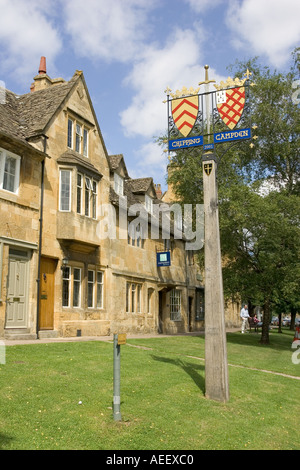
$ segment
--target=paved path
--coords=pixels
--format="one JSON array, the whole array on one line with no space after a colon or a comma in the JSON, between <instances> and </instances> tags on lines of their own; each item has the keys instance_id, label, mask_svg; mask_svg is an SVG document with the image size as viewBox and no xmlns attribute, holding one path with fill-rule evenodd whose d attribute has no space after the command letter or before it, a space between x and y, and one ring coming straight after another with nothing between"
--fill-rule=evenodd
<instances>
[{"instance_id":1,"label":"paved path","mask_svg":"<svg viewBox=\"0 0 300 470\"><path fill-rule=\"evenodd\" d=\"M19 339L13 340L9 340L4 338L0 338L1 342L2 340L6 346L21 345L32 344L55 343L69 342L92 341L113 341L113 335L106 336L91 336L69 337L49 338L45 338L29 340L23 340ZM204 330L202 331L170 335L156 334L127 334L127 339L150 338L165 338L177 336L195 336L204 335ZM230 328L225 331L230 332L236 332L240 331L240 328Z\"/></svg>"}]
</instances>

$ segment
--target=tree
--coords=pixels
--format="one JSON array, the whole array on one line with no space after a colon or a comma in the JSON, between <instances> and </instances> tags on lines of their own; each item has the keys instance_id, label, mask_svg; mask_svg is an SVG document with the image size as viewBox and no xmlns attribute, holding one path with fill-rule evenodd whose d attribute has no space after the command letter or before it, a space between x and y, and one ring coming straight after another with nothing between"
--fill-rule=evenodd
<instances>
[{"instance_id":1,"label":"tree","mask_svg":"<svg viewBox=\"0 0 300 470\"><path fill-rule=\"evenodd\" d=\"M269 344L269 325L271 318L271 307L287 299L296 297L300 283L300 267L299 263L300 251L300 198L286 193L274 192L265 197L261 196L246 186L231 187L234 196L223 201L220 221L221 231L221 243L223 251L226 255L226 264L223 271L225 293L238 293L245 299L250 300L253 304L262 305L264 311L261 343Z\"/></svg>"},{"instance_id":2,"label":"tree","mask_svg":"<svg viewBox=\"0 0 300 470\"><path fill-rule=\"evenodd\" d=\"M289 194L300 194L300 125L299 100L295 100L295 92L294 85L299 78L300 64L300 48L293 53L293 65L288 73L271 72L268 67L259 67L255 58L244 64L237 62L234 67L237 74L241 73L247 66L253 73L252 77L255 84L251 91L251 108L252 120L257 126L258 145L255 152L248 151L241 154L241 163L244 171L251 179L272 181L272 185L280 189L283 185Z\"/></svg>"}]
</instances>

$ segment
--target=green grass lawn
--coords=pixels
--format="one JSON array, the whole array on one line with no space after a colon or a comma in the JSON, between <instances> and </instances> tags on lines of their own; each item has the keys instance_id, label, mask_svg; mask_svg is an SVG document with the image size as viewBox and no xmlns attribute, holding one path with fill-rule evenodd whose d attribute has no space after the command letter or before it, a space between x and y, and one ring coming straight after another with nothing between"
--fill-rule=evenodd
<instances>
[{"instance_id":1,"label":"green grass lawn","mask_svg":"<svg viewBox=\"0 0 300 470\"><path fill-rule=\"evenodd\" d=\"M126 345L121 347L121 405L122 421L114 422L112 412L113 384L113 344L108 342L84 342L40 344L6 347L6 364L0 366L0 449L61 449L148 450L257 449L300 449L299 414L299 395L300 381L287 376L300 377L300 365L293 364L291 344L294 334L287 330L282 334L271 332L271 346L263 346L259 344L260 335L253 333L245 335L234 333L227 335L230 390L230 400L225 404L205 399L204 348L204 337L176 337L128 340ZM271 374L261 370L273 371L278 374Z\"/></svg>"}]
</instances>

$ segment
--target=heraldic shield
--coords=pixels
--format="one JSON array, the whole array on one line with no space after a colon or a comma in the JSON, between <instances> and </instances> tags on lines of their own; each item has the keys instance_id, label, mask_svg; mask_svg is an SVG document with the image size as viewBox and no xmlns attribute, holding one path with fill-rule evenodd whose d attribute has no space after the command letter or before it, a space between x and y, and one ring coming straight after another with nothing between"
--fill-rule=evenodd
<instances>
[{"instance_id":1,"label":"heraldic shield","mask_svg":"<svg viewBox=\"0 0 300 470\"><path fill-rule=\"evenodd\" d=\"M242 115L244 109L245 101L245 87L239 87L223 90L217 91L217 107L220 115L224 123L231 129L235 127L239 121Z\"/></svg>"},{"instance_id":2,"label":"heraldic shield","mask_svg":"<svg viewBox=\"0 0 300 470\"><path fill-rule=\"evenodd\" d=\"M196 121L198 115L199 101L198 95L195 95L176 99L172 100L172 115L176 126L183 136L186 138L191 131Z\"/></svg>"}]
</instances>

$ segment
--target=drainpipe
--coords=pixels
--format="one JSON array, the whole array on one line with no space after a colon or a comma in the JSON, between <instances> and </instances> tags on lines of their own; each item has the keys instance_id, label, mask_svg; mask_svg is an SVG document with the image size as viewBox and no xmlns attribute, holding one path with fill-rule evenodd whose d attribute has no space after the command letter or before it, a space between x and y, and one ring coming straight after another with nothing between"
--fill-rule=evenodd
<instances>
[{"instance_id":1,"label":"drainpipe","mask_svg":"<svg viewBox=\"0 0 300 470\"><path fill-rule=\"evenodd\" d=\"M37 310L36 327L36 331L37 339L39 339L39 325L40 303L40 271L41 263L42 241L43 216L44 189L44 184L45 162L45 156L41 163L41 189L40 212L40 217L39 221L40 225L39 232L39 239L38 260L38 264L37 287ZM48 137L44 134L41 135L44 137L44 152L46 155L46 151L47 141Z\"/></svg>"},{"instance_id":2,"label":"drainpipe","mask_svg":"<svg viewBox=\"0 0 300 470\"><path fill-rule=\"evenodd\" d=\"M189 284L188 259L188 254L186 249L186 245L184 245L185 257L185 267L186 285L186 297L187 315L187 332L189 332L190 322L189 302Z\"/></svg>"}]
</instances>

